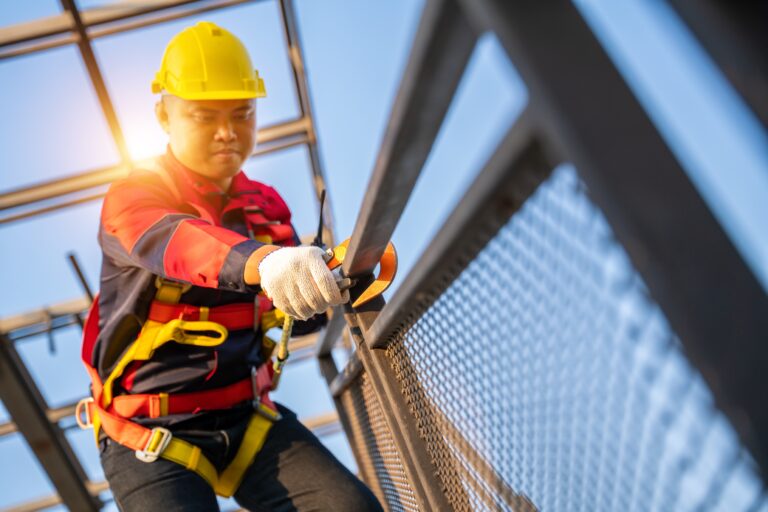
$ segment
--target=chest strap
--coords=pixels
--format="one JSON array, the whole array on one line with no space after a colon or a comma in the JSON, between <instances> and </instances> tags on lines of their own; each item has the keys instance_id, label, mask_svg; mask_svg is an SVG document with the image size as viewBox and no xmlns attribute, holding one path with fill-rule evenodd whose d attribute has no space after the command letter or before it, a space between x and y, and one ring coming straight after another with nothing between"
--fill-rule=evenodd
<instances>
[{"instance_id":1,"label":"chest strap","mask_svg":"<svg viewBox=\"0 0 768 512\"><path fill-rule=\"evenodd\" d=\"M255 308L254 303L239 303L209 308L184 304L171 304L156 300L151 303L147 319L161 323L166 323L176 319L188 321L208 321L220 324L232 331L253 328ZM267 309L269 305L265 303L263 309Z\"/></svg>"}]
</instances>

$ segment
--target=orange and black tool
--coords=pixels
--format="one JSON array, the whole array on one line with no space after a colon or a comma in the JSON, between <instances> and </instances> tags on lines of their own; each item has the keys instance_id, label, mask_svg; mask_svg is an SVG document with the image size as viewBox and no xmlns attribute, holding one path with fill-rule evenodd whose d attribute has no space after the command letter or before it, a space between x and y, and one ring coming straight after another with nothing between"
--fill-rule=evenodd
<instances>
[{"instance_id":1,"label":"orange and black tool","mask_svg":"<svg viewBox=\"0 0 768 512\"><path fill-rule=\"evenodd\" d=\"M391 284L395 276L397 268L397 255L393 244L389 241L379 263L379 274L376 278L353 303L351 307L356 308L382 294ZM332 249L326 249L322 241L323 229L323 209L326 191L322 190L320 201L320 217L317 234L311 245L324 249L326 256L325 260L329 269L333 270L341 266L344 260L350 240L348 239ZM279 383L283 368L289 356L288 341L291 335L294 319L289 315L285 315L281 337L277 350L277 356L273 364L272 389L276 389ZM354 286L355 280L348 278L343 278L340 284L340 289L344 290Z\"/></svg>"},{"instance_id":2,"label":"orange and black tool","mask_svg":"<svg viewBox=\"0 0 768 512\"><path fill-rule=\"evenodd\" d=\"M394 279L397 268L397 256L395 248L391 241L387 245L379 263L379 274L375 279L352 304L353 309L362 305L383 293L391 284ZM341 266L344 260L350 240L351 239L347 239L333 249L328 251L329 258L326 262L329 269L333 270Z\"/></svg>"},{"instance_id":3,"label":"orange and black tool","mask_svg":"<svg viewBox=\"0 0 768 512\"><path fill-rule=\"evenodd\" d=\"M389 241L379 263L379 274L371 285L353 302L352 306L356 308L382 294L391 284L395 276L397 268L397 255L393 244ZM329 269L333 270L342 265L350 240L346 240L333 249L325 249L322 239L323 229L323 209L326 191L322 190L320 201L320 212L318 230L312 245L326 250L326 263ZM343 290L355 285L354 281L346 277L339 286Z\"/></svg>"}]
</instances>

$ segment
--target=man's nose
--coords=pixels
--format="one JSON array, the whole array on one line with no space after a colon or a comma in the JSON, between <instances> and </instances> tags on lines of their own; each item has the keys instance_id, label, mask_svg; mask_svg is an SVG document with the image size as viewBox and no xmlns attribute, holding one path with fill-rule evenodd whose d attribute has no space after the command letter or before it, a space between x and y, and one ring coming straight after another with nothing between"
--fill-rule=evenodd
<instances>
[{"instance_id":1,"label":"man's nose","mask_svg":"<svg viewBox=\"0 0 768 512\"><path fill-rule=\"evenodd\" d=\"M219 124L216 132L215 139L223 141L230 141L236 138L236 134L233 127L232 123L228 121L224 121Z\"/></svg>"}]
</instances>

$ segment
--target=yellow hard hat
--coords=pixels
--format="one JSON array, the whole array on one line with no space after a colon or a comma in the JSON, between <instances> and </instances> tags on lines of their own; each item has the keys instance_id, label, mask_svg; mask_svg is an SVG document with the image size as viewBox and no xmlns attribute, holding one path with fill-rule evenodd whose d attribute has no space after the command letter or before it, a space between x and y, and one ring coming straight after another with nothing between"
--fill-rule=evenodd
<instances>
[{"instance_id":1,"label":"yellow hard hat","mask_svg":"<svg viewBox=\"0 0 768 512\"><path fill-rule=\"evenodd\" d=\"M190 100L231 99L246 99L264 97L266 93L263 81L253 67L248 53L242 42L233 34L211 22L200 22L192 27L184 29L171 40L165 50L160 69L156 74L152 84L152 93L159 93L164 90L173 95Z\"/></svg>"}]
</instances>

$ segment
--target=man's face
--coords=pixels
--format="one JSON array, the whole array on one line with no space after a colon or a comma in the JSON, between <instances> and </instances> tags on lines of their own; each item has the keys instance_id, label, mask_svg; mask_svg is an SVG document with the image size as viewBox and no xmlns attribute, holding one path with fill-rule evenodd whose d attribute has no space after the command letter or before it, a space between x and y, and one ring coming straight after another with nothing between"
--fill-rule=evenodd
<instances>
[{"instance_id":1,"label":"man's face","mask_svg":"<svg viewBox=\"0 0 768 512\"><path fill-rule=\"evenodd\" d=\"M172 96L164 96L157 105L156 112L159 121L168 134L171 148L177 159L192 170L215 181L225 180L237 174L243 163L252 152L255 142L256 127L255 120L255 100L250 99L236 100L187 100Z\"/></svg>"}]
</instances>

